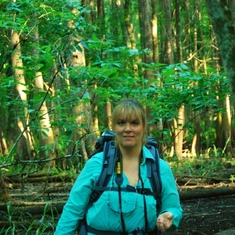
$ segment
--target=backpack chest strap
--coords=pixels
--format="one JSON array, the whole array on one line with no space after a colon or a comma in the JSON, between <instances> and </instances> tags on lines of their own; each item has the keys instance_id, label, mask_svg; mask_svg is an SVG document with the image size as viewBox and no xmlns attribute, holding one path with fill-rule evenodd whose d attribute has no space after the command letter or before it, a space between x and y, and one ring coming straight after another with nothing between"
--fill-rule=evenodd
<instances>
[{"instance_id":1,"label":"backpack chest strap","mask_svg":"<svg viewBox=\"0 0 235 235\"><path fill-rule=\"evenodd\" d=\"M124 188L121 187L120 190L123 192L131 192L136 193L134 192L145 195L150 195L155 197L155 193L149 188L142 188L136 187L129 185L128 185ZM95 192L96 191L101 194L105 191L117 191L119 190L118 187L112 187L102 186L104 187L100 186L96 186L95 188Z\"/></svg>"}]
</instances>

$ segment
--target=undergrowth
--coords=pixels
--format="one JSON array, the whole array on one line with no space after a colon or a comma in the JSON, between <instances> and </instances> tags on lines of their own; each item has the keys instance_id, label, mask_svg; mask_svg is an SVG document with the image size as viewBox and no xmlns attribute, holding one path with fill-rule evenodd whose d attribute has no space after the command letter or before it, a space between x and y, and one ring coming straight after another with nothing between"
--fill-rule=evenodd
<instances>
[{"instance_id":1,"label":"undergrowth","mask_svg":"<svg viewBox=\"0 0 235 235\"><path fill-rule=\"evenodd\" d=\"M232 156L221 154L214 154L210 152L203 155L199 156L185 158L180 160L176 158L172 160L172 158L165 159L170 163L173 172L178 176L183 176L181 177L188 176L193 177L193 176L197 177L212 178L212 177L216 178L220 178L221 180L230 179L233 184L234 179L234 175L233 174L229 175L230 169L235 169L235 160ZM235 170L231 170L231 172L233 171L234 172Z\"/></svg>"},{"instance_id":2,"label":"undergrowth","mask_svg":"<svg viewBox=\"0 0 235 235\"><path fill-rule=\"evenodd\" d=\"M58 214L55 208L53 208L48 204L45 205L42 215L38 216L36 219L34 215L33 215L28 212L20 212L19 214L20 209L18 208L13 208L10 203L7 206L7 212L0 211L0 217L3 218L7 225L0 229L0 234L11 235L51 235L54 233L54 229L56 225Z\"/></svg>"}]
</instances>

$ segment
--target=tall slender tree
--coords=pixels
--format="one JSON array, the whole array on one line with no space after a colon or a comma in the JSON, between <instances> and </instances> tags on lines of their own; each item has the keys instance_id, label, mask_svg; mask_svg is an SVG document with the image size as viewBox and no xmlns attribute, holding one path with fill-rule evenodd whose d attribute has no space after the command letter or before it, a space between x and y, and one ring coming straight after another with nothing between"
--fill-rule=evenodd
<instances>
[{"instance_id":1,"label":"tall slender tree","mask_svg":"<svg viewBox=\"0 0 235 235\"><path fill-rule=\"evenodd\" d=\"M153 60L153 48L152 35L151 17L150 19L151 13L150 4L150 0L138 0L139 18L140 30L141 48L148 51L147 53L144 53L142 59L144 63L151 63Z\"/></svg>"},{"instance_id":2,"label":"tall slender tree","mask_svg":"<svg viewBox=\"0 0 235 235\"><path fill-rule=\"evenodd\" d=\"M127 33L127 38L126 43L128 48L136 49L136 38L134 28L134 26L131 19L130 6L130 0L125 0L124 7L124 12L125 22Z\"/></svg>"},{"instance_id":3,"label":"tall slender tree","mask_svg":"<svg viewBox=\"0 0 235 235\"><path fill-rule=\"evenodd\" d=\"M157 8L157 1L155 0L151 0L152 17L151 21L152 27L152 32L153 48L153 62L158 63L159 61L159 50L158 43L159 45L158 38L158 25Z\"/></svg>"},{"instance_id":4,"label":"tall slender tree","mask_svg":"<svg viewBox=\"0 0 235 235\"><path fill-rule=\"evenodd\" d=\"M235 70L234 66L235 56L235 25L233 19L233 14L231 11L231 7L228 1L218 0L212 1L214 0L206 0L207 8L213 27L217 40L223 64L231 86L231 90L233 94L233 104L235 104Z\"/></svg>"},{"instance_id":5,"label":"tall slender tree","mask_svg":"<svg viewBox=\"0 0 235 235\"><path fill-rule=\"evenodd\" d=\"M184 28L184 42L183 59L185 61L189 61L189 60L191 56L192 51L191 50L191 40L190 33L191 35L191 30L190 23L191 25L190 10L190 1L184 1L184 23L185 21Z\"/></svg>"},{"instance_id":6,"label":"tall slender tree","mask_svg":"<svg viewBox=\"0 0 235 235\"><path fill-rule=\"evenodd\" d=\"M39 120L39 126L40 130L39 134L40 150L40 157L45 159L48 158L54 158L55 156L55 142L54 135L53 131L51 127L51 121L50 121L48 108L45 100L42 100L38 108ZM38 27L39 26L35 25L31 28L33 29L33 33L32 34L33 36L31 40L32 46L33 44L32 53L33 57L36 62L40 61L40 55L39 51L40 47L39 38ZM35 95L44 93L48 92L45 88L42 70L41 72L40 69L35 71L35 77L34 81L35 91L34 90ZM32 18L34 25L37 21L37 17L35 14ZM44 61L44 63L51 63L48 61ZM53 164L54 162L52 161L48 164ZM47 89L51 89L51 87L46 87Z\"/></svg>"},{"instance_id":7,"label":"tall slender tree","mask_svg":"<svg viewBox=\"0 0 235 235\"><path fill-rule=\"evenodd\" d=\"M175 21L176 37L175 42L176 40L176 62L182 62L182 41L181 36L182 32L181 25L181 1L179 0L175 0Z\"/></svg>"},{"instance_id":8,"label":"tall slender tree","mask_svg":"<svg viewBox=\"0 0 235 235\"><path fill-rule=\"evenodd\" d=\"M27 104L27 91L26 93L27 88L25 76L23 69L22 71L23 66L23 62L22 60L20 33L13 29L11 32L11 48L15 48L11 55L11 61L12 69L14 74L14 78L16 82L15 90L16 94L19 98L22 105L14 108L19 112L14 115L17 117L14 122L18 128L15 133L18 138L15 140L18 148L17 153L18 157L28 158L31 159L34 155L35 151L34 150L34 139L29 126L29 116ZM13 125L10 122L9 125Z\"/></svg>"},{"instance_id":9,"label":"tall slender tree","mask_svg":"<svg viewBox=\"0 0 235 235\"><path fill-rule=\"evenodd\" d=\"M164 18L164 24L162 25L164 29L164 33L162 37L163 45L164 45L162 53L163 57L164 55L163 61L164 63L169 64L173 64L174 62L174 54L173 37L172 26L171 1L169 0L165 0L163 1L159 1L161 2Z\"/></svg>"}]
</instances>

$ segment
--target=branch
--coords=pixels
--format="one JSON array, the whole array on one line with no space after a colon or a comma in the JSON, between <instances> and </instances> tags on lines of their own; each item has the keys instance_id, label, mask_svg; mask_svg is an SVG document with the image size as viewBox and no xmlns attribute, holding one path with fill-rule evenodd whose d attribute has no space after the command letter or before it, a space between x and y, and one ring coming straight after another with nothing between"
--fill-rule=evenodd
<instances>
[{"instance_id":1,"label":"branch","mask_svg":"<svg viewBox=\"0 0 235 235\"><path fill-rule=\"evenodd\" d=\"M59 157L48 159L32 160L21 160L15 161L11 163L2 163L4 164L0 165L0 169L11 166L13 166L21 164L26 164L24 165L31 164L39 164L47 162L56 161L58 161L62 159L67 159L72 158L77 154L76 156L81 157L83 156L77 153L79 152L75 152L75 153Z\"/></svg>"}]
</instances>

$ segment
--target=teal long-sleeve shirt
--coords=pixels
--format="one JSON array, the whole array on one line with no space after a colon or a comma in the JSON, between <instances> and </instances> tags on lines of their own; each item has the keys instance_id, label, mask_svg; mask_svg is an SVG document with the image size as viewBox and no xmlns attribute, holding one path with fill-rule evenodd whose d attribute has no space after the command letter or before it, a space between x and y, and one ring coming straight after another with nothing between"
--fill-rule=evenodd
<instances>
[{"instance_id":1,"label":"teal long-sleeve shirt","mask_svg":"<svg viewBox=\"0 0 235 235\"><path fill-rule=\"evenodd\" d=\"M122 227L120 217L120 209L118 193L117 191L105 191L95 203L87 210L89 203L90 197L93 191L102 169L103 159L103 152L95 154L92 158L88 160L72 188L68 200L65 205L61 216L58 222L55 233L54 235L74 235L81 219L83 218L85 213L86 213L87 224L95 229L109 231L122 231ZM144 196L146 200L147 211L147 215L149 230L155 230L157 218L156 205L156 201L153 196L139 194L135 192L129 192L121 191L122 207L122 211L127 232L131 232L137 228L145 229ZM177 228L182 218L182 209L180 203L179 196L174 177L168 164L164 160L160 159L160 173L162 184L162 195L161 200L162 204L160 214L167 211L173 213L173 222L172 229ZM151 184L147 176L147 171L146 158L154 158L146 147L143 147L143 160L140 166L140 172L145 188L151 188ZM115 177L114 173L108 185L110 189L117 186L115 182ZM123 172L123 177L124 179L121 187L126 187L128 184L128 179ZM137 183L135 186L141 188L141 184ZM88 235L92 235L90 232Z\"/></svg>"}]
</instances>

